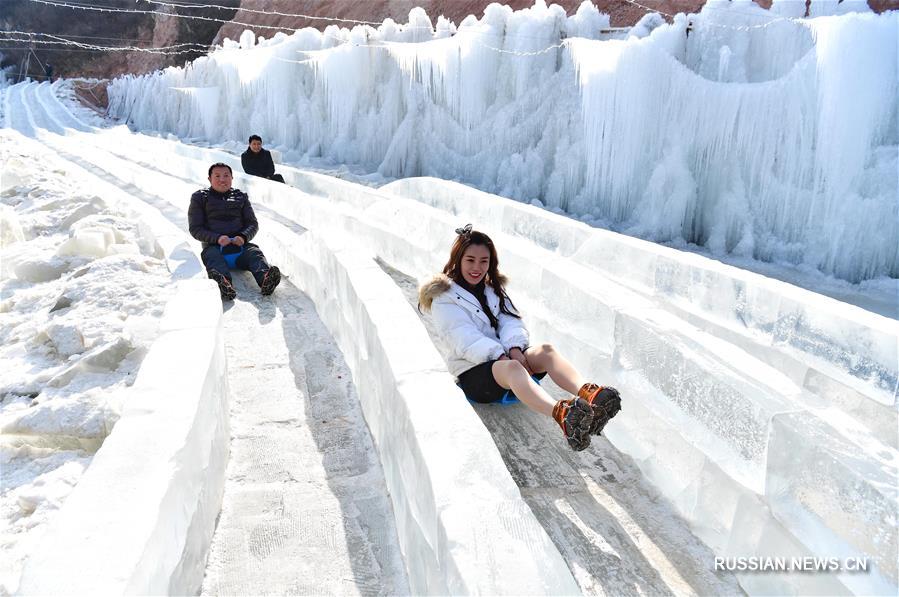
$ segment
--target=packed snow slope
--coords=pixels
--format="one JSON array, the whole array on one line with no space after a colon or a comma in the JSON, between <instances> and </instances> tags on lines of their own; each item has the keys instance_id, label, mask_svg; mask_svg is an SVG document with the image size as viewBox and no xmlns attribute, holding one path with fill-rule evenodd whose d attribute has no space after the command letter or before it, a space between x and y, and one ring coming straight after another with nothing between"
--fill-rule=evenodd
<instances>
[{"instance_id":1,"label":"packed snow slope","mask_svg":"<svg viewBox=\"0 0 899 597\"><path fill-rule=\"evenodd\" d=\"M897 13L871 14L864 3L814 3L813 18L796 19L790 2L776 2L769 12L750 2L709 2L698 15L680 15L670 24L650 13L623 39L599 33L610 21L587 1L569 18L561 7L537 1L532 8L518 11L495 4L456 25L440 17L434 25L422 9L413 9L405 26L387 19L380 27L308 29L266 40L249 33L191 64L140 77L123 77L110 84L110 113L142 128L215 141L243 142L253 132L284 152L288 161L319 158L358 165L387 177L430 176L461 181L486 191L564 211L594 224L674 246L697 245L712 253L803 265L852 282L899 275L899 209L897 205Z\"/></svg>"}]
</instances>

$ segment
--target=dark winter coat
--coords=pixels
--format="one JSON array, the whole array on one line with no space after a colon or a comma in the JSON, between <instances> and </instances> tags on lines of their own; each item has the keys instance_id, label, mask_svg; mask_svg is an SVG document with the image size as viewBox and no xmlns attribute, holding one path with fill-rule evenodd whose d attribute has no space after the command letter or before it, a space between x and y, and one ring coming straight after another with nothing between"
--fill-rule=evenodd
<instances>
[{"instance_id":1,"label":"dark winter coat","mask_svg":"<svg viewBox=\"0 0 899 597\"><path fill-rule=\"evenodd\" d=\"M268 150L262 149L256 154L249 147L241 156L242 165L245 173L252 175L266 178L270 178L275 172L275 167L272 159L271 154Z\"/></svg>"},{"instance_id":2,"label":"dark winter coat","mask_svg":"<svg viewBox=\"0 0 899 597\"><path fill-rule=\"evenodd\" d=\"M221 234L231 237L241 236L249 242L258 232L258 222L246 193L233 188L227 193L221 194L210 188L197 191L192 194L188 212L189 230L194 238L204 243L204 247L210 244L216 244Z\"/></svg>"}]
</instances>

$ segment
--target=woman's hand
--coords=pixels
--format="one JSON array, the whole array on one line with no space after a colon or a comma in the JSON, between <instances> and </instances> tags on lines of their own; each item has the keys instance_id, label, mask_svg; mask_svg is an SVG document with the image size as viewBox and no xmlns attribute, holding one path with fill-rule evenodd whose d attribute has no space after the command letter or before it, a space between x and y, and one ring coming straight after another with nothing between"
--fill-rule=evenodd
<instances>
[{"instance_id":1,"label":"woman's hand","mask_svg":"<svg viewBox=\"0 0 899 597\"><path fill-rule=\"evenodd\" d=\"M518 361L525 368L529 375L533 375L533 372L528 362L526 357L520 348L514 347L509 350L509 358Z\"/></svg>"}]
</instances>

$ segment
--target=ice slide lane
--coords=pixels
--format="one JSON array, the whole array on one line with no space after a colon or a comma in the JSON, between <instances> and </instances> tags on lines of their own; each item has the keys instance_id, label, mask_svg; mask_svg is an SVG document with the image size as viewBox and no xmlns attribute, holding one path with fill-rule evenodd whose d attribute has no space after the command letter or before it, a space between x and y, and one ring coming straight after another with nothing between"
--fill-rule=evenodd
<instances>
[{"instance_id":1,"label":"ice slide lane","mask_svg":"<svg viewBox=\"0 0 899 597\"><path fill-rule=\"evenodd\" d=\"M518 485L524 498L564 557L585 595L738 595L743 592L731 574L713 572L714 554L694 536L685 523L646 481L635 464L603 437L594 438L589 448L581 453L572 452L561 438L557 424L520 404L508 405L472 405L490 432L510 473ZM401 289L412 307L418 308L417 280L379 260L381 266ZM568 398L567 394L547 378L541 383L555 398ZM435 331L427 317L421 321L433 336Z\"/></svg>"},{"instance_id":2,"label":"ice slide lane","mask_svg":"<svg viewBox=\"0 0 899 597\"><path fill-rule=\"evenodd\" d=\"M225 347L229 365L231 444L223 504L209 556L202 594L408 594L408 587L382 471L356 397L349 370L309 299L286 280L272 297L261 297L248 272L234 277L240 297L225 309ZM37 102L34 88L17 88L10 95L12 125L70 161L130 193L135 190L73 155L67 142L63 148L41 129L62 133L56 121L66 116L46 112L47 101ZM162 212L183 227L186 219L169 209ZM152 205L165 207L158 198Z\"/></svg>"},{"instance_id":3,"label":"ice slide lane","mask_svg":"<svg viewBox=\"0 0 899 597\"><path fill-rule=\"evenodd\" d=\"M498 408L484 407L477 409L497 443L509 469L529 504L562 553L586 594L683 594L736 593L741 591L731 576L710 573L713 556L690 532L686 526L642 479L635 466L603 440L584 455L573 455L562 442L554 424L520 407ZM408 290L415 285L397 274ZM155 144L171 142L147 138Z\"/></svg>"}]
</instances>

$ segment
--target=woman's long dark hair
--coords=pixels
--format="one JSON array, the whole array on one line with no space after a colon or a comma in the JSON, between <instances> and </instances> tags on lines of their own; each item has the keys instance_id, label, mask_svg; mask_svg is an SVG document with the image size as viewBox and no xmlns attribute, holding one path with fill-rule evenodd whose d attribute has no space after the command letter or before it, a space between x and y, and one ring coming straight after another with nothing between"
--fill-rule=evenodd
<instances>
[{"instance_id":1,"label":"woman's long dark hair","mask_svg":"<svg viewBox=\"0 0 899 597\"><path fill-rule=\"evenodd\" d=\"M520 319L520 316L504 288L505 279L498 271L498 257L493 241L484 233L471 229L469 224L457 236L452 247L449 259L442 272L458 284L465 285L461 270L461 263L466 250L473 245L478 245L487 247L490 257L489 265L485 283L490 285L499 299L500 312ZM486 313L494 328L499 327L493 315L488 309Z\"/></svg>"}]
</instances>

